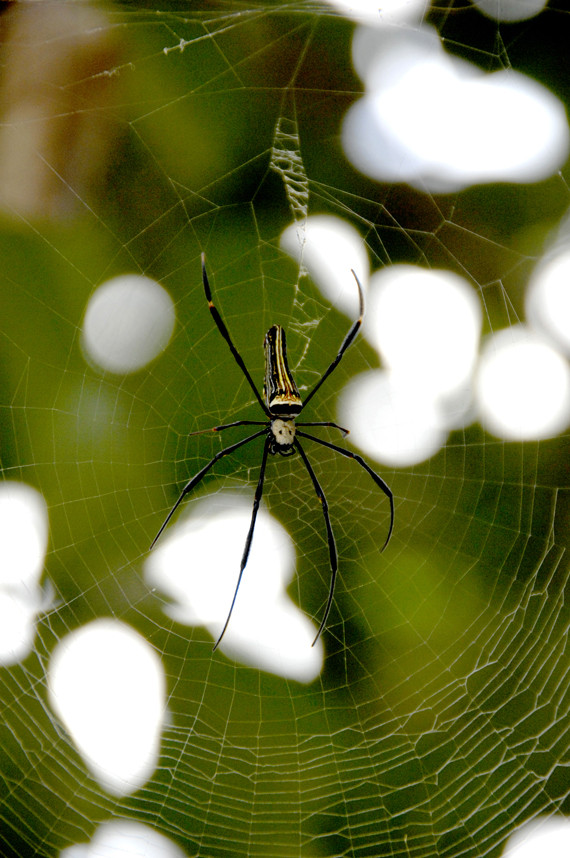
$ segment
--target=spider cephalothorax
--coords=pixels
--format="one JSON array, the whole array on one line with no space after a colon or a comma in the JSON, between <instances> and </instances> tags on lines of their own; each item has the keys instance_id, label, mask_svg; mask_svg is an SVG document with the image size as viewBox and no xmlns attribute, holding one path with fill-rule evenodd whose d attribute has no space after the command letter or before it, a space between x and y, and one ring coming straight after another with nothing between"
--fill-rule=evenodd
<instances>
[{"instance_id":1,"label":"spider cephalothorax","mask_svg":"<svg viewBox=\"0 0 570 858\"><path fill-rule=\"evenodd\" d=\"M277 417L270 420L268 432L270 439L270 453L274 454L278 453L285 456L292 455L295 451L294 443L296 434L295 420L292 418L283 418Z\"/></svg>"},{"instance_id":2,"label":"spider cephalothorax","mask_svg":"<svg viewBox=\"0 0 570 858\"><path fill-rule=\"evenodd\" d=\"M388 498L390 503L390 526L383 548L389 543L394 523L394 509L393 494L382 478L357 454L303 431L297 427L317 426L334 428L347 435L348 431L334 422L322 421L296 423L296 419L316 392L336 367L360 328L364 312L364 300L361 285L354 271L352 272L358 287L360 303L360 316L352 325L335 358L303 401L288 366L285 332L281 326L273 325L267 332L264 342L265 360L264 401L230 336L228 329L213 302L205 265L205 257L202 253L202 273L203 285L210 312L266 416L266 420L239 420L190 434L199 434L204 431L222 431L236 426L251 425L264 427L249 436L219 451L185 486L152 543L152 548L184 498L202 479L218 460L261 436L265 436L260 472L254 499L252 517L246 540L235 590L226 621L214 647L218 646L228 626L250 550L258 511L262 495L268 454L291 455L298 452L310 477L317 496L321 502L327 535L331 572L331 579L326 607L313 644L317 641L325 626L332 603L338 565L337 551L324 492L298 438L307 439L355 461L366 471Z\"/></svg>"}]
</instances>

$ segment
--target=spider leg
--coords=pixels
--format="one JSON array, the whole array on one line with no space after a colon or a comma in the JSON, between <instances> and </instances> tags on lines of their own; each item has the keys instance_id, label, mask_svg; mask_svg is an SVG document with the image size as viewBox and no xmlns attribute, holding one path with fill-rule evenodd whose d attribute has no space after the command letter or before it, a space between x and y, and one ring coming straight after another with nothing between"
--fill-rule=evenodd
<instances>
[{"instance_id":1,"label":"spider leg","mask_svg":"<svg viewBox=\"0 0 570 858\"><path fill-rule=\"evenodd\" d=\"M330 427L338 429L343 435L344 438L348 435L350 430L342 427L336 423L328 421L306 422L300 422L300 423L296 421L296 426L315 426Z\"/></svg>"},{"instance_id":2,"label":"spider leg","mask_svg":"<svg viewBox=\"0 0 570 858\"><path fill-rule=\"evenodd\" d=\"M239 420L228 424L220 425L188 433L188 436L193 436L210 432L218 432L230 428L243 425L266 425L266 421Z\"/></svg>"},{"instance_id":3,"label":"spider leg","mask_svg":"<svg viewBox=\"0 0 570 858\"><path fill-rule=\"evenodd\" d=\"M328 598L324 613L318 630L312 644L314 646L321 634L325 626L332 604L336 580L338 565L338 558L335 541L328 510L328 503L314 471L303 449L298 440L295 440L295 446L301 456L306 468L313 483L317 496L321 502L327 533L331 571L331 578Z\"/></svg>"},{"instance_id":4,"label":"spider leg","mask_svg":"<svg viewBox=\"0 0 570 858\"><path fill-rule=\"evenodd\" d=\"M361 456L343 448L322 439L299 430L298 429L297 434L313 441L338 453L357 462L363 469L367 471L374 481L389 499L391 516L390 525L387 537L381 550L385 549L391 537L394 524L394 504L393 493L386 483L364 460Z\"/></svg>"},{"instance_id":5,"label":"spider leg","mask_svg":"<svg viewBox=\"0 0 570 858\"><path fill-rule=\"evenodd\" d=\"M359 318L354 322L342 343L340 348L335 358L315 386L303 400L303 408L308 402L314 395L323 383L333 371L354 339L362 323L364 312L364 297L362 287L356 273L351 269L359 290L359 299L360 303L359 314Z\"/></svg>"},{"instance_id":6,"label":"spider leg","mask_svg":"<svg viewBox=\"0 0 570 858\"><path fill-rule=\"evenodd\" d=\"M227 629L234 607L241 582L243 573L248 560L257 516L262 495L267 460L271 442L270 437L267 437L264 447L263 455L258 482L254 498L252 516L249 530L247 536L240 566L238 578L234 594L226 620L222 630L213 648L214 652L220 643Z\"/></svg>"},{"instance_id":7,"label":"spider leg","mask_svg":"<svg viewBox=\"0 0 570 858\"><path fill-rule=\"evenodd\" d=\"M189 481L183 489L178 499L172 508L153 541L149 550L153 550L152 549L186 495L197 485L218 460L265 433L265 428L253 434L221 450Z\"/></svg>"},{"instance_id":8,"label":"spider leg","mask_svg":"<svg viewBox=\"0 0 570 858\"><path fill-rule=\"evenodd\" d=\"M219 331L228 344L231 351L237 363L244 374L262 409L267 416L269 416L269 411L260 394L241 356L233 343L228 330L219 312L213 303L211 291L205 265L205 254L201 253L201 258L203 285L210 312Z\"/></svg>"}]
</instances>

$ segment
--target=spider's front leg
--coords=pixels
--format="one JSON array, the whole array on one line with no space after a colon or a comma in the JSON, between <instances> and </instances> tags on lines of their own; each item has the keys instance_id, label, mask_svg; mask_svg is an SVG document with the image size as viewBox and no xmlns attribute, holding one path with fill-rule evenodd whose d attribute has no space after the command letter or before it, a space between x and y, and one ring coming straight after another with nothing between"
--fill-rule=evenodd
<instances>
[{"instance_id":1,"label":"spider's front leg","mask_svg":"<svg viewBox=\"0 0 570 858\"><path fill-rule=\"evenodd\" d=\"M215 464L221 458L233 452L257 438L263 435L266 430L261 428L261 430L219 451L192 479L187 482L177 500L167 516L150 546L151 550L169 523L178 508L186 496L197 486L207 473Z\"/></svg>"}]
</instances>

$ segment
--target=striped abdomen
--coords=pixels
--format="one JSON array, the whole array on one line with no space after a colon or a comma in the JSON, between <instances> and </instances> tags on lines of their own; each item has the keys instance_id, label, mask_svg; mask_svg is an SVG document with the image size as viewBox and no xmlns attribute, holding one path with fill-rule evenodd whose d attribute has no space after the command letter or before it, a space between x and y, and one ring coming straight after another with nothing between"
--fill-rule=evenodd
<instances>
[{"instance_id":1,"label":"striped abdomen","mask_svg":"<svg viewBox=\"0 0 570 858\"><path fill-rule=\"evenodd\" d=\"M285 332L281 326L275 325L268 330L264 340L265 360L265 371L264 396L268 409L273 416L279 416L294 417L299 414L303 406L300 395L288 366L287 360Z\"/></svg>"}]
</instances>

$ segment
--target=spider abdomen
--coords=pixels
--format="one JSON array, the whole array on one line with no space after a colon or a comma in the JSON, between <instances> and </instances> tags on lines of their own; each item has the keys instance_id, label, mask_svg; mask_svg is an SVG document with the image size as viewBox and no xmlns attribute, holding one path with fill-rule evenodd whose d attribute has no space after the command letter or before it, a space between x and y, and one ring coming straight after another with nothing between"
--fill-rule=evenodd
<instances>
[{"instance_id":1,"label":"spider abdomen","mask_svg":"<svg viewBox=\"0 0 570 858\"><path fill-rule=\"evenodd\" d=\"M302 409L303 405L299 392L288 366L287 357L285 332L281 326L273 325L267 332L264 340L265 366L264 397L269 411L272 417L288 418L297 416Z\"/></svg>"}]
</instances>

